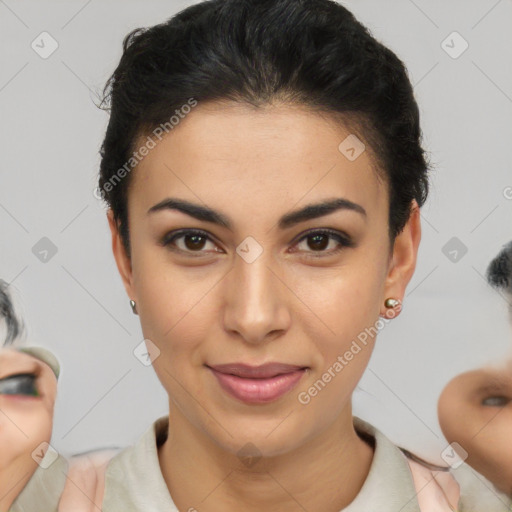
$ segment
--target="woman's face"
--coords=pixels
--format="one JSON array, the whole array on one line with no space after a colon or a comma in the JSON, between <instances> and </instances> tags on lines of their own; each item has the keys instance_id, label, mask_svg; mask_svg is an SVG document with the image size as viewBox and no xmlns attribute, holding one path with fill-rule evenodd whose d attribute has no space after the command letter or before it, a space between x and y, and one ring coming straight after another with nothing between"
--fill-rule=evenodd
<instances>
[{"instance_id":1,"label":"woman's face","mask_svg":"<svg viewBox=\"0 0 512 512\"><path fill-rule=\"evenodd\" d=\"M39 446L43 443L49 443L52 434L53 414L57 388L57 379L52 369L45 363L31 355L10 348L0 350L0 511L7 510L14 499L35 471L47 448L47 444Z\"/></svg>"},{"instance_id":2,"label":"woman's face","mask_svg":"<svg viewBox=\"0 0 512 512\"><path fill-rule=\"evenodd\" d=\"M449 382L442 392L438 407L440 425L448 442L457 442L469 453L466 462L492 482L498 489L512 496L512 445L511 441L512 425L512 361L504 369L483 369L475 370L459 375Z\"/></svg>"},{"instance_id":3,"label":"woman's face","mask_svg":"<svg viewBox=\"0 0 512 512\"><path fill-rule=\"evenodd\" d=\"M284 453L319 434L344 412L351 422L350 397L367 364L373 347L373 327L385 324L378 314L386 312L383 303L386 297L400 298L413 272L420 235L418 215L414 213L391 253L388 238L388 192L372 170L369 152L343 154L338 147L350 133L317 114L291 107L274 107L258 112L241 105L200 104L152 149L133 172L128 203L132 258L130 268L109 211L114 253L129 296L136 301L144 336L159 348L152 365L170 397L170 404L198 429L233 453L250 440L265 455ZM250 365L277 362L307 367L290 391L263 403L249 402L226 392L210 366L240 362ZM200 219L172 208L152 208L171 198L190 203L217 212L229 225L213 222L210 214ZM299 215L290 215L309 206L340 199L350 205L316 217L314 208ZM316 392L310 388L320 379ZM330 229L332 236L320 233Z\"/></svg>"}]
</instances>

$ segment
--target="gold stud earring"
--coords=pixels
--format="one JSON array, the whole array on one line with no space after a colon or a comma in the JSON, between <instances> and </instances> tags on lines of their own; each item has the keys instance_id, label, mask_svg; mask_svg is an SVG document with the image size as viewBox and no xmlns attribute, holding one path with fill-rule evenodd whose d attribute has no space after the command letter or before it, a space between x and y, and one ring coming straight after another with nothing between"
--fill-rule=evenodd
<instances>
[{"instance_id":1,"label":"gold stud earring","mask_svg":"<svg viewBox=\"0 0 512 512\"><path fill-rule=\"evenodd\" d=\"M402 303L401 302L399 299L391 298L387 298L384 304L386 308L394 308Z\"/></svg>"},{"instance_id":2,"label":"gold stud earring","mask_svg":"<svg viewBox=\"0 0 512 512\"><path fill-rule=\"evenodd\" d=\"M384 314L380 314L381 317L389 319L395 318L399 314L401 310L401 300L390 297L385 300L384 304L387 310Z\"/></svg>"},{"instance_id":3,"label":"gold stud earring","mask_svg":"<svg viewBox=\"0 0 512 512\"><path fill-rule=\"evenodd\" d=\"M132 308L132 312L135 314L138 314L136 307L136 302L132 300L130 300L130 304Z\"/></svg>"}]
</instances>

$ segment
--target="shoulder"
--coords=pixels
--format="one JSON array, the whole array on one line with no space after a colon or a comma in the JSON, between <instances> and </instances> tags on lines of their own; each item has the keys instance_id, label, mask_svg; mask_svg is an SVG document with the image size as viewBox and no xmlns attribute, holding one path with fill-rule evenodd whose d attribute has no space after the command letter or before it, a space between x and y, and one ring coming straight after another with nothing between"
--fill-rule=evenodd
<instances>
[{"instance_id":1,"label":"shoulder","mask_svg":"<svg viewBox=\"0 0 512 512\"><path fill-rule=\"evenodd\" d=\"M10 507L9 512L36 512L42 510L46 512L57 512L58 504L64 488L66 484L66 476L68 469L68 460L50 447L30 479L26 484Z\"/></svg>"},{"instance_id":2,"label":"shoulder","mask_svg":"<svg viewBox=\"0 0 512 512\"><path fill-rule=\"evenodd\" d=\"M492 483L466 463L462 463L458 468L451 470L461 488L461 493L460 512L508 512L512 511L512 498L497 490Z\"/></svg>"},{"instance_id":3,"label":"shoulder","mask_svg":"<svg viewBox=\"0 0 512 512\"><path fill-rule=\"evenodd\" d=\"M61 496L58 508L58 512L83 512L101 509L105 488L105 475L108 464L121 450L119 447L112 449L96 450L84 454L72 456L68 460L68 469L65 486Z\"/></svg>"},{"instance_id":4,"label":"shoulder","mask_svg":"<svg viewBox=\"0 0 512 512\"><path fill-rule=\"evenodd\" d=\"M49 448L41 463L9 509L10 512L38 512L44 510L44 512L75 512L96 511L101 508L104 489L104 473L109 462L121 449L117 448L113 449L98 450L73 456L65 456Z\"/></svg>"},{"instance_id":5,"label":"shoulder","mask_svg":"<svg viewBox=\"0 0 512 512\"><path fill-rule=\"evenodd\" d=\"M446 511L459 510L461 503L461 490L459 484L450 472L449 468L441 467L437 467L419 458L406 450L402 450L407 459L412 475L417 495L419 506L421 511Z\"/></svg>"},{"instance_id":6,"label":"shoulder","mask_svg":"<svg viewBox=\"0 0 512 512\"><path fill-rule=\"evenodd\" d=\"M158 448L166 439L169 416L165 416L156 420L134 444L128 447L114 457L108 466L105 477L105 491L103 503L103 510L122 510L126 512L145 510L162 510L177 511L161 471L158 452Z\"/></svg>"},{"instance_id":7,"label":"shoulder","mask_svg":"<svg viewBox=\"0 0 512 512\"><path fill-rule=\"evenodd\" d=\"M465 463L455 468L444 467L438 467L423 460L406 450L402 449L408 460L418 494L418 499L421 510L438 510L435 505L443 503L444 498L456 510L460 512L512 512L512 498L498 491L493 484L482 475Z\"/></svg>"},{"instance_id":8,"label":"shoulder","mask_svg":"<svg viewBox=\"0 0 512 512\"><path fill-rule=\"evenodd\" d=\"M57 512L96 512L100 510L121 510L128 512L135 510L146 510L149 498L155 502L156 511L169 496L167 488L161 474L158 458L158 442L165 435L168 417L162 417L149 426L144 433L134 443L122 448L95 450L69 458L69 468L65 486ZM172 510L170 501L167 510Z\"/></svg>"},{"instance_id":9,"label":"shoulder","mask_svg":"<svg viewBox=\"0 0 512 512\"><path fill-rule=\"evenodd\" d=\"M150 501L154 511L161 509L176 510L160 470L158 455L158 447L166 438L168 422L168 415L154 421L136 442L125 447L98 449L83 453L65 456L49 449L41 464L12 505L10 512L91 512L101 510L121 510L125 512L147 510Z\"/></svg>"},{"instance_id":10,"label":"shoulder","mask_svg":"<svg viewBox=\"0 0 512 512\"><path fill-rule=\"evenodd\" d=\"M371 504L376 509L388 511L401 510L405 512L452 512L458 504L459 492L458 485L451 475L441 467L424 465L422 460L398 446L376 427L354 416L354 425L357 432L365 437L370 435L374 440L374 455L368 476L359 494L354 501L353 512L366 508Z\"/></svg>"}]
</instances>

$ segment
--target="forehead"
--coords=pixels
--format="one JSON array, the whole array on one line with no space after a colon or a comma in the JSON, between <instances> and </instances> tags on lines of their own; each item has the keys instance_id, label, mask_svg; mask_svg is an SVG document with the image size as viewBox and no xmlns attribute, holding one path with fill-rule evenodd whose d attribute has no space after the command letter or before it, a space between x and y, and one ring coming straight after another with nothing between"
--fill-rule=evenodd
<instances>
[{"instance_id":1,"label":"forehead","mask_svg":"<svg viewBox=\"0 0 512 512\"><path fill-rule=\"evenodd\" d=\"M276 105L257 109L248 105L230 102L199 104L156 144L134 169L129 194L129 203L146 210L171 192L214 204L235 207L237 203L247 205L258 198L262 205L275 205L287 199L294 203L304 197L306 201L327 196L341 196L353 201L371 204L378 208L387 204L387 191L374 168L375 164L369 149L355 133L326 114L321 114L300 106ZM147 135L140 139L142 144Z\"/></svg>"},{"instance_id":2,"label":"forehead","mask_svg":"<svg viewBox=\"0 0 512 512\"><path fill-rule=\"evenodd\" d=\"M40 365L40 360L31 355L19 351L13 348L2 348L0 351L0 377L4 374L12 374L19 371L29 371L26 369L32 370Z\"/></svg>"}]
</instances>

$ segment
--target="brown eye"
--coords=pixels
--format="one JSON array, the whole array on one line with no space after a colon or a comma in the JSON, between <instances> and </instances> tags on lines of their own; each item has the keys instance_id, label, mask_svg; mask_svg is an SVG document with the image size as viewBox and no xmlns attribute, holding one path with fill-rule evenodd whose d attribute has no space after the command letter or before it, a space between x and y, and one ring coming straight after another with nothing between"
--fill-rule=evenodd
<instances>
[{"instance_id":1,"label":"brown eye","mask_svg":"<svg viewBox=\"0 0 512 512\"><path fill-rule=\"evenodd\" d=\"M330 236L329 236L325 234L316 234L308 237L309 245L308 243L309 248L311 248L315 250L323 250L327 247L328 247Z\"/></svg>"},{"instance_id":2,"label":"brown eye","mask_svg":"<svg viewBox=\"0 0 512 512\"><path fill-rule=\"evenodd\" d=\"M186 248L192 250L202 249L204 246L206 239L201 235L191 234L193 235L185 235L184 238Z\"/></svg>"},{"instance_id":3,"label":"brown eye","mask_svg":"<svg viewBox=\"0 0 512 512\"><path fill-rule=\"evenodd\" d=\"M208 242L213 246L213 252L220 252L216 247L209 235L205 232L197 230L180 230L182 231L168 233L162 240L160 244L174 251L184 253L189 255L198 256L211 251L204 250Z\"/></svg>"},{"instance_id":4,"label":"brown eye","mask_svg":"<svg viewBox=\"0 0 512 512\"><path fill-rule=\"evenodd\" d=\"M338 232L329 229L317 230L308 231L302 238L301 237L296 246L305 245L305 251L300 250L299 252L305 252L307 257L316 257L330 256L339 252L343 249L356 246L352 240ZM326 250L331 242L334 242L331 250Z\"/></svg>"}]
</instances>

